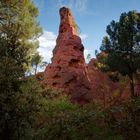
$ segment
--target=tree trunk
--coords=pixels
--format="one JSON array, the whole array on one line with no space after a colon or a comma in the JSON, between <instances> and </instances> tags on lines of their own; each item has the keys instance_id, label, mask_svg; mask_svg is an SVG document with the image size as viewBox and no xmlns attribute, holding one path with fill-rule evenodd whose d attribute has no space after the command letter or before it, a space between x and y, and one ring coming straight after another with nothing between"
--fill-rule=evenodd
<instances>
[{"instance_id":1,"label":"tree trunk","mask_svg":"<svg viewBox=\"0 0 140 140\"><path fill-rule=\"evenodd\" d=\"M131 73L129 77L130 79L130 85L131 97L134 98L135 96L134 81L133 73Z\"/></svg>"},{"instance_id":2,"label":"tree trunk","mask_svg":"<svg viewBox=\"0 0 140 140\"><path fill-rule=\"evenodd\" d=\"M36 64L35 69L35 76L37 72L37 70L38 64L37 66Z\"/></svg>"}]
</instances>

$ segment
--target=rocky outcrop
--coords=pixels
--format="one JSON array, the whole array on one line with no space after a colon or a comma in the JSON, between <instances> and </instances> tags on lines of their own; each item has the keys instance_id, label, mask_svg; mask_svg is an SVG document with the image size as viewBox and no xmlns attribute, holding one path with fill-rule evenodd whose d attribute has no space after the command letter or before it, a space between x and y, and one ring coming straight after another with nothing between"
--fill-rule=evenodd
<instances>
[{"instance_id":1,"label":"rocky outcrop","mask_svg":"<svg viewBox=\"0 0 140 140\"><path fill-rule=\"evenodd\" d=\"M100 103L104 106L108 106L122 102L128 100L130 97L130 92L129 85L128 81L122 83L114 82L108 77L107 73L104 73L99 70L96 66L98 59L91 59L87 67L88 70L88 74L91 82L91 88L93 96L94 101Z\"/></svg>"},{"instance_id":2,"label":"rocky outcrop","mask_svg":"<svg viewBox=\"0 0 140 140\"><path fill-rule=\"evenodd\" d=\"M70 10L70 9L64 7L60 9L60 21L59 34L56 41L56 46L54 50L53 49L53 54L52 63L47 66L45 70L45 78L47 81L48 85L57 88L63 89L69 94L71 102L77 102L81 104L84 104L85 102L89 102L92 98L90 81L89 80L87 70L83 53L84 49L84 46L82 45L80 37L78 35L77 29L77 25L75 24L74 19Z\"/></svg>"},{"instance_id":3,"label":"rocky outcrop","mask_svg":"<svg viewBox=\"0 0 140 140\"><path fill-rule=\"evenodd\" d=\"M60 9L60 22L59 33L56 42L56 46L54 50L53 49L53 54L52 63L47 66L43 75L44 81L45 84L47 80L47 85L56 89L62 89L69 95L71 102L78 103L82 105L92 100L99 103L103 104L103 106L113 105L114 104L119 103L130 98L130 92L129 83L127 79L124 83L114 82L109 78L107 74L100 71L96 66L97 63L99 58L95 59L91 59L91 60L88 65L85 63L84 54L83 56L84 47L82 44L80 37L78 36L77 27L71 12L70 9L64 7ZM42 79L42 74L38 75L38 79ZM101 52L100 56L106 56L106 54ZM136 88L138 92L140 88Z\"/></svg>"}]
</instances>

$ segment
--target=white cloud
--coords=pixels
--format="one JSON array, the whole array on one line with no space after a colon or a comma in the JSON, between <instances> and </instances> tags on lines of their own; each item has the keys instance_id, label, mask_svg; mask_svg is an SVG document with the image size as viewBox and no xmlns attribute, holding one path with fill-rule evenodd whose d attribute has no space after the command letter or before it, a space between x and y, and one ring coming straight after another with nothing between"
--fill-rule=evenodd
<instances>
[{"instance_id":1,"label":"white cloud","mask_svg":"<svg viewBox=\"0 0 140 140\"><path fill-rule=\"evenodd\" d=\"M91 54L91 50L87 49L84 50L84 56L87 63L89 60L87 60L87 55L90 54Z\"/></svg>"},{"instance_id":2,"label":"white cloud","mask_svg":"<svg viewBox=\"0 0 140 140\"><path fill-rule=\"evenodd\" d=\"M53 32L45 31L44 31L42 36L40 36L39 40L38 38L39 42L39 50L38 48L39 53L43 56L44 60L45 61L50 62L50 60L52 56L52 52L56 44L56 36Z\"/></svg>"},{"instance_id":3,"label":"white cloud","mask_svg":"<svg viewBox=\"0 0 140 140\"><path fill-rule=\"evenodd\" d=\"M80 37L82 41L88 38L88 35L86 34L80 34Z\"/></svg>"},{"instance_id":4,"label":"white cloud","mask_svg":"<svg viewBox=\"0 0 140 140\"><path fill-rule=\"evenodd\" d=\"M87 6L87 2L89 1L86 0L74 0L76 4L76 8L80 11L86 10Z\"/></svg>"},{"instance_id":5,"label":"white cloud","mask_svg":"<svg viewBox=\"0 0 140 140\"><path fill-rule=\"evenodd\" d=\"M58 7L66 6L66 7L78 9L76 10L80 12L86 10L88 5L88 0L66 0L68 1L62 0L58 0L57 3Z\"/></svg>"}]
</instances>

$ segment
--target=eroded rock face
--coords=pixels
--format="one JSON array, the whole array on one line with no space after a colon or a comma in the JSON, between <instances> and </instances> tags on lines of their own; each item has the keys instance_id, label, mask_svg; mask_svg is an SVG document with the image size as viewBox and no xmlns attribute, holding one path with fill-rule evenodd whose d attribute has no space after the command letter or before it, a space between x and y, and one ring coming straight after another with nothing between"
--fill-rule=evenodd
<instances>
[{"instance_id":1,"label":"eroded rock face","mask_svg":"<svg viewBox=\"0 0 140 140\"><path fill-rule=\"evenodd\" d=\"M60 21L59 34L56 41L56 46L54 50L53 49L53 54L52 63L47 66L45 70L45 78L47 81L49 86L51 86L57 88L61 88L65 90L70 96L71 101L73 102L77 102L83 104L88 101L92 99L91 94L91 87L87 72L87 70L83 53L84 49L83 45L82 45L80 37L78 36L77 27L75 23L71 12L70 9L64 7L60 9Z\"/></svg>"},{"instance_id":2,"label":"eroded rock face","mask_svg":"<svg viewBox=\"0 0 140 140\"><path fill-rule=\"evenodd\" d=\"M95 62L99 60L96 59L91 59L87 67L88 69L88 73L91 83L91 88L93 96L94 101L100 103L104 106L106 107L111 105L118 104L127 100L130 98L130 94L129 83L127 81L122 84L117 82L114 82L110 79L109 78L107 74L102 72L98 69L96 68L95 63Z\"/></svg>"},{"instance_id":3,"label":"eroded rock face","mask_svg":"<svg viewBox=\"0 0 140 140\"><path fill-rule=\"evenodd\" d=\"M56 46L54 50L53 49L53 54L52 63L47 66L43 75L44 76L45 84L47 80L47 85L57 89L64 89L68 94L70 98L71 102L75 102L80 104L82 105L92 100L93 100L98 103L101 103L104 107L119 103L123 101L128 100L130 97L130 93L129 82L127 81L124 83L112 82L114 81L110 80L107 74L102 72L96 67L96 63L99 59L93 59L89 62L88 66L85 62L84 56L83 54L84 48L81 41L80 36L79 38L77 30L77 26L75 23L71 12L70 9L64 7L60 9L60 21L59 34L56 41ZM41 78L42 80L42 78L39 74L39 78ZM107 55L103 53L102 55Z\"/></svg>"}]
</instances>

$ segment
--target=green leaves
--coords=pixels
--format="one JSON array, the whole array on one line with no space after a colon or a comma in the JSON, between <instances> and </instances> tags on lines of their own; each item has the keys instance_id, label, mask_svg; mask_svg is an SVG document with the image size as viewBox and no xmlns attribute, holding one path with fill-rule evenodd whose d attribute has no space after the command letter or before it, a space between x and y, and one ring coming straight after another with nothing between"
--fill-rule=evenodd
<instances>
[{"instance_id":1,"label":"green leaves","mask_svg":"<svg viewBox=\"0 0 140 140\"><path fill-rule=\"evenodd\" d=\"M32 0L1 0L0 3L0 138L3 139L15 139L13 140L20 139L31 139L32 135L33 127L39 111L40 101L39 91L40 92L39 84L32 80L28 80L24 77L26 72L31 65L31 60L34 53L35 55L38 45L36 39L41 33L41 29L39 24L36 19L38 14L38 10L35 6ZM31 134L27 133L30 132Z\"/></svg>"},{"instance_id":2,"label":"green leaves","mask_svg":"<svg viewBox=\"0 0 140 140\"><path fill-rule=\"evenodd\" d=\"M40 53L36 52L33 56L32 60L31 61L32 68L33 68L35 72L34 72L36 76L38 66L42 64L42 61L43 57L38 54Z\"/></svg>"},{"instance_id":3,"label":"green leaves","mask_svg":"<svg viewBox=\"0 0 140 140\"><path fill-rule=\"evenodd\" d=\"M1 1L1 6L0 13L1 17L0 22L0 38L4 38L3 39L6 44L7 41L7 46L8 54L9 55L15 59L21 66L21 67L25 67L22 69L27 70L24 68L28 68L28 64L30 64L31 59L28 59L30 58L26 56L28 56L32 57L31 52L33 53L34 52L35 54L35 49L37 49L35 41L31 41L29 40L34 40L38 38L41 34L41 28L39 24L39 22L37 22L36 18L38 14L38 10L34 5L34 3L30 0L23 0L25 1L18 0L16 1L10 0L6 1ZM24 63L24 65L20 64L22 63Z\"/></svg>"},{"instance_id":4,"label":"green leaves","mask_svg":"<svg viewBox=\"0 0 140 140\"><path fill-rule=\"evenodd\" d=\"M122 13L118 22L114 21L111 22L110 25L107 26L107 29L108 37L104 37L102 43L100 50L108 55L103 63L108 67L110 71L117 71L123 75L127 75L130 79L131 83L131 92L134 96L134 89L133 76L137 71L140 67L140 14L135 11L131 11L127 13Z\"/></svg>"}]
</instances>

